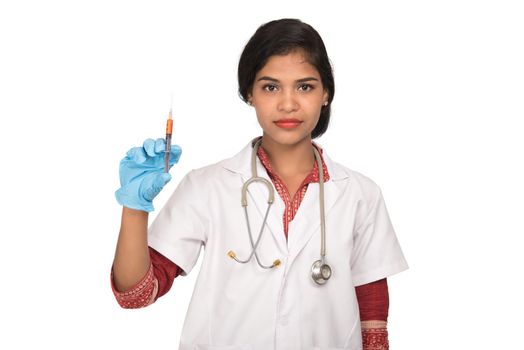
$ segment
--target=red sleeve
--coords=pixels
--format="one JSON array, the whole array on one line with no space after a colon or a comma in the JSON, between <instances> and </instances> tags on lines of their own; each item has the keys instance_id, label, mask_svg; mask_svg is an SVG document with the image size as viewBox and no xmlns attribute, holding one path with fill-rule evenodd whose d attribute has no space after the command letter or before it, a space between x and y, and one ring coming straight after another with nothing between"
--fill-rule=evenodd
<instances>
[{"instance_id":1,"label":"red sleeve","mask_svg":"<svg viewBox=\"0 0 524 350\"><path fill-rule=\"evenodd\" d=\"M153 303L161 296L168 292L172 285L174 279L179 275L182 270L175 264L149 246L149 253L151 262L150 267L143 279L130 289L124 292L117 291L113 278L113 273L111 268L111 287L117 301L122 308L138 308L145 307Z\"/></svg>"},{"instance_id":2,"label":"red sleeve","mask_svg":"<svg viewBox=\"0 0 524 350\"><path fill-rule=\"evenodd\" d=\"M361 321L376 320L387 321L389 305L389 298L387 281L385 278L371 283L359 286L355 288L360 312L360 317Z\"/></svg>"},{"instance_id":3,"label":"red sleeve","mask_svg":"<svg viewBox=\"0 0 524 350\"><path fill-rule=\"evenodd\" d=\"M150 260L153 266L154 275L158 282L158 291L155 297L155 301L160 297L167 293L170 289L172 285L175 278L181 273L182 269L170 260L151 247L149 247Z\"/></svg>"},{"instance_id":4,"label":"red sleeve","mask_svg":"<svg viewBox=\"0 0 524 350\"><path fill-rule=\"evenodd\" d=\"M113 269L111 269L111 274L110 278L112 291L119 305L123 308L140 308L148 306L154 302L154 297L157 293L158 285L153 273L153 267L151 263L150 266L145 276L134 286L128 290L120 292L116 288L113 277Z\"/></svg>"},{"instance_id":5,"label":"red sleeve","mask_svg":"<svg viewBox=\"0 0 524 350\"><path fill-rule=\"evenodd\" d=\"M360 312L360 318L362 322L362 328L363 350L388 350L389 348L387 325L387 321L389 305L389 296L387 282L386 278L371 283L359 286L355 288Z\"/></svg>"}]
</instances>

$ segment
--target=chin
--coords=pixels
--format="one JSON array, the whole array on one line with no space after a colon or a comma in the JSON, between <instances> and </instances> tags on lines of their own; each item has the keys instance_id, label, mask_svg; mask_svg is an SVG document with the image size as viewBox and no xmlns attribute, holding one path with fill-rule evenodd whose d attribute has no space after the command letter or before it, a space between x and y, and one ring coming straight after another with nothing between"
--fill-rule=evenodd
<instances>
[{"instance_id":1,"label":"chin","mask_svg":"<svg viewBox=\"0 0 524 350\"><path fill-rule=\"evenodd\" d=\"M270 142L278 144L285 146L290 146L298 144L302 142L307 141L311 142L311 134L304 135L292 132L287 132L283 133L281 131L275 134L270 134L264 133L264 138L269 139Z\"/></svg>"}]
</instances>

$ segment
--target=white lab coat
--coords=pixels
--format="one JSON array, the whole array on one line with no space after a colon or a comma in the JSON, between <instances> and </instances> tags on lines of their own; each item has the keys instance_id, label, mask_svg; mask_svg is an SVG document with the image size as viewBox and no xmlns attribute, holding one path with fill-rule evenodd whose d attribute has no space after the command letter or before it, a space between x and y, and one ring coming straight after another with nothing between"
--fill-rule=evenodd
<instances>
[{"instance_id":1,"label":"white lab coat","mask_svg":"<svg viewBox=\"0 0 524 350\"><path fill-rule=\"evenodd\" d=\"M319 183L310 183L295 218L290 222L287 243L283 230L284 203L275 190L275 200L268 217L267 224L257 251L263 264L269 265L277 258L283 263L278 267L270 270L260 268L253 258L248 264L241 264L228 257L228 251L233 250L240 259L246 259L252 251L241 201L241 186L251 175L251 142L233 157L190 172L184 178L150 227L148 239L150 245L183 269L182 275L188 274L196 264L202 246L205 252L182 332L179 350L233 350L362 349L361 329L355 287L390 276L406 269L407 265L388 215L380 188L369 178L332 161L323 150L323 158L331 178L325 183L326 261L332 268L332 276L325 285L319 286L311 279L311 265L320 257ZM248 210L255 241L267 207L267 188L257 181L249 187ZM257 157L258 175L269 179L266 171Z\"/></svg>"}]
</instances>

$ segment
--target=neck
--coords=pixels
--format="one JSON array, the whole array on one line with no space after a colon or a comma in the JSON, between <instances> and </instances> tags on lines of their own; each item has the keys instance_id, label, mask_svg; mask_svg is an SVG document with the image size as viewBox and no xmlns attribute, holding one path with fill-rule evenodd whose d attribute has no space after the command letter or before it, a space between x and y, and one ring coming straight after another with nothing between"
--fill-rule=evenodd
<instances>
[{"instance_id":1,"label":"neck","mask_svg":"<svg viewBox=\"0 0 524 350\"><path fill-rule=\"evenodd\" d=\"M280 144L275 142L267 137L263 136L261 146L267 154L271 165L277 174L283 177L292 177L309 173L313 167L315 160L311 138L306 138L295 144L290 145Z\"/></svg>"}]
</instances>

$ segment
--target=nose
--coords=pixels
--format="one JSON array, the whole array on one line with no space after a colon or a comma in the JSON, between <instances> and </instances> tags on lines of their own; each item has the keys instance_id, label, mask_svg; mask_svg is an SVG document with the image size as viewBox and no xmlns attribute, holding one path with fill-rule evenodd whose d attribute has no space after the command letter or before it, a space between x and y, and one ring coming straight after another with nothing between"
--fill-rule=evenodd
<instances>
[{"instance_id":1,"label":"nose","mask_svg":"<svg viewBox=\"0 0 524 350\"><path fill-rule=\"evenodd\" d=\"M278 110L280 111L287 112L287 113L296 111L299 107L299 105L295 95L293 91L283 91L280 97L280 99L278 105Z\"/></svg>"}]
</instances>

